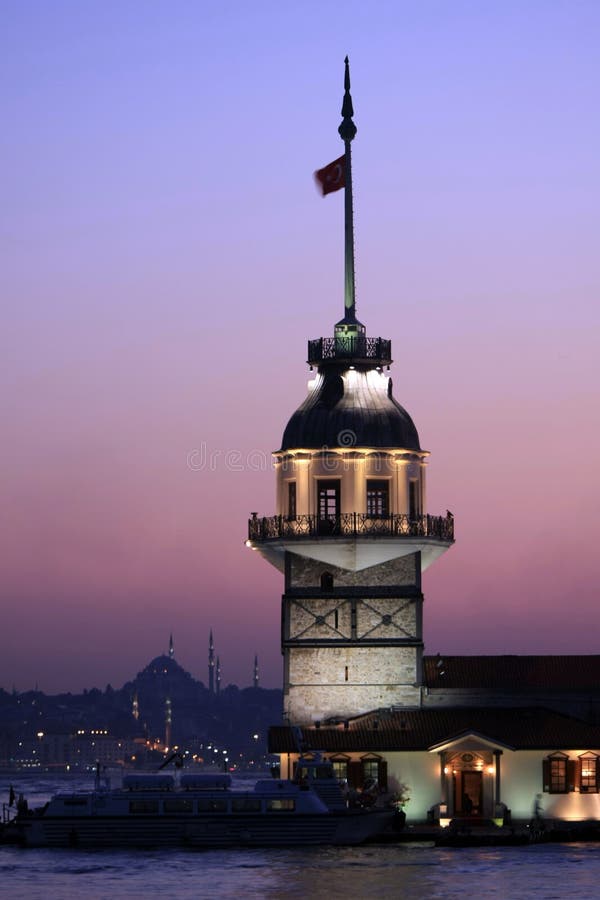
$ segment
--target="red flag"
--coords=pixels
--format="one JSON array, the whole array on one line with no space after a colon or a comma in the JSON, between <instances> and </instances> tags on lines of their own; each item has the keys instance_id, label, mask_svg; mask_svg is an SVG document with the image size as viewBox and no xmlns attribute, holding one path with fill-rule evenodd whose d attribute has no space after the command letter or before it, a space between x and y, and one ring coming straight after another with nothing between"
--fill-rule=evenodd
<instances>
[{"instance_id":1,"label":"red flag","mask_svg":"<svg viewBox=\"0 0 600 900\"><path fill-rule=\"evenodd\" d=\"M344 155L314 173L315 180L319 189L321 190L323 196L331 192L333 192L345 187L345 155Z\"/></svg>"}]
</instances>

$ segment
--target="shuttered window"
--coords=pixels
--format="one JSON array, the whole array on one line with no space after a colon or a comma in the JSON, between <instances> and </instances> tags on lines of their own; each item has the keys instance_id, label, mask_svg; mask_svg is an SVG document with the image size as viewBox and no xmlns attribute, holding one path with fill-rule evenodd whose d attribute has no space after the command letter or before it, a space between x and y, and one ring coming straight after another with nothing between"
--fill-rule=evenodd
<instances>
[{"instance_id":1,"label":"shuttered window","mask_svg":"<svg viewBox=\"0 0 600 900\"><path fill-rule=\"evenodd\" d=\"M348 779L350 786L360 790L365 786L375 782L381 791L387 791L387 761L379 757L370 755L362 758L360 761L353 761L348 764Z\"/></svg>"},{"instance_id":2,"label":"shuttered window","mask_svg":"<svg viewBox=\"0 0 600 900\"><path fill-rule=\"evenodd\" d=\"M338 781L348 781L348 770L349 760L346 758L331 758L331 762L334 770L335 776Z\"/></svg>"},{"instance_id":3,"label":"shuttered window","mask_svg":"<svg viewBox=\"0 0 600 900\"><path fill-rule=\"evenodd\" d=\"M578 771L579 788L581 793L594 793L598 792L598 758L595 754L587 753L578 758L578 763L579 773Z\"/></svg>"},{"instance_id":4,"label":"shuttered window","mask_svg":"<svg viewBox=\"0 0 600 900\"><path fill-rule=\"evenodd\" d=\"M550 756L543 761L543 787L544 791L557 794L569 792L575 790L576 778L577 773L575 760L570 760L566 754L561 753L557 753Z\"/></svg>"}]
</instances>

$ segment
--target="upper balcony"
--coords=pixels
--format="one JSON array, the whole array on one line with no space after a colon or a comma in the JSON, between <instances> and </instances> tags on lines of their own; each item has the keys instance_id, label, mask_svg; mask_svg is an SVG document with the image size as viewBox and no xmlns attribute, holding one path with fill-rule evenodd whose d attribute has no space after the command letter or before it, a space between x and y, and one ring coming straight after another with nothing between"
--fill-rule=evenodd
<instances>
[{"instance_id":1,"label":"upper balcony","mask_svg":"<svg viewBox=\"0 0 600 900\"><path fill-rule=\"evenodd\" d=\"M454 516L448 512L446 516L434 516L426 514L412 518L406 514L393 514L385 516L376 516L360 513L349 513L321 518L315 515L301 515L294 517L278 516L260 517L254 512L248 522L248 538L251 543L259 543L282 540L287 541L315 540L321 538L354 538L378 536L413 540L417 539L430 539L450 544L454 542Z\"/></svg>"},{"instance_id":2,"label":"upper balcony","mask_svg":"<svg viewBox=\"0 0 600 900\"><path fill-rule=\"evenodd\" d=\"M391 364L391 341L383 338L372 338L362 334L338 335L334 337L322 337L308 342L308 364L319 366L329 364L344 364L376 366L386 366Z\"/></svg>"}]
</instances>

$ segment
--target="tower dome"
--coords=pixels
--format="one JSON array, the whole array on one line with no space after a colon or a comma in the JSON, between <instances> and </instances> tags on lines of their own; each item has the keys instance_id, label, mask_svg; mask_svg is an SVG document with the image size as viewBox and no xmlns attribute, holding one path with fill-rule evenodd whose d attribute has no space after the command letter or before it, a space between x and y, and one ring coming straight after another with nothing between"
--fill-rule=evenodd
<instances>
[{"instance_id":1,"label":"tower dome","mask_svg":"<svg viewBox=\"0 0 600 900\"><path fill-rule=\"evenodd\" d=\"M392 392L392 380L377 369L358 370L353 368L323 368L309 384L309 395L293 414L284 430L281 451L297 448L313 449L343 447L397 448L416 451L421 451L417 430L409 414L394 398Z\"/></svg>"}]
</instances>

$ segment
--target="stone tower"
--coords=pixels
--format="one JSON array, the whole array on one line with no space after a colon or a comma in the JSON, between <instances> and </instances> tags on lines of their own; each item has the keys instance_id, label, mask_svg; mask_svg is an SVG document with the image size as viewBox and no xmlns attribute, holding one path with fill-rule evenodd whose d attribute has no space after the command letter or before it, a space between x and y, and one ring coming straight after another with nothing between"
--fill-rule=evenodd
<instances>
[{"instance_id":1,"label":"stone tower","mask_svg":"<svg viewBox=\"0 0 600 900\"><path fill-rule=\"evenodd\" d=\"M420 706L423 642L421 572L453 544L454 526L452 515L433 516L426 513L425 470L428 452L422 449L413 419L393 397L391 378L385 372L392 364L390 340L369 337L365 327L356 317L354 277L351 142L355 135L347 58L340 134L345 146L344 156L316 174L325 193L345 187L345 315L334 327L333 336L308 341L308 365L317 373L308 383L308 396L287 423L280 449L274 453L277 485L276 516L251 515L248 544L285 574L285 592L282 599L282 650L284 657L284 716L291 725L344 718L387 706Z\"/></svg>"}]
</instances>

